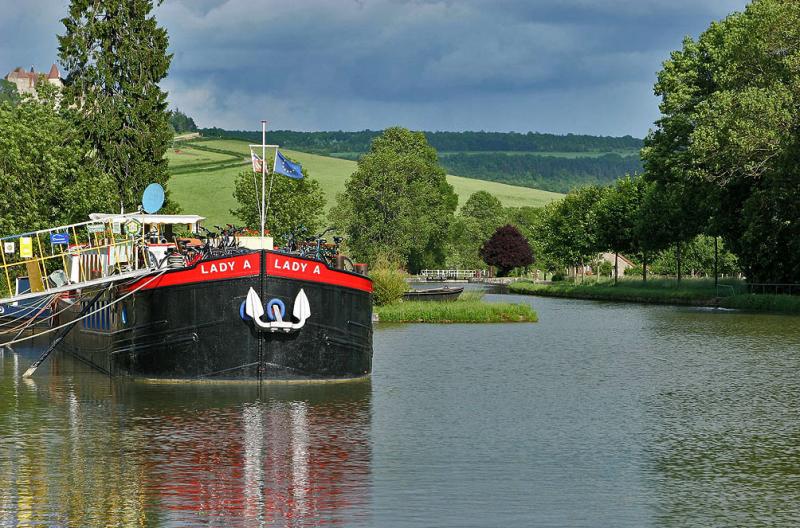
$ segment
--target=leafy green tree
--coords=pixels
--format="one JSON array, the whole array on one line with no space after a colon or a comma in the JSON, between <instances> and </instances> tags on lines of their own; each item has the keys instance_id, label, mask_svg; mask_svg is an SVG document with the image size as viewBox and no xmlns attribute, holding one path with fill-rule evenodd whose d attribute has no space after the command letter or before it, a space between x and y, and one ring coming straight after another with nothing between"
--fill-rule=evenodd
<instances>
[{"instance_id":1,"label":"leafy green tree","mask_svg":"<svg viewBox=\"0 0 800 528\"><path fill-rule=\"evenodd\" d=\"M478 269L483 267L483 261L478 253L482 244L493 234L495 230L506 222L505 211L501 202L489 192L483 191L477 191L470 196L461 208L451 225L447 255L445 263L448 267L453 267L467 269Z\"/></svg>"},{"instance_id":2,"label":"leafy green tree","mask_svg":"<svg viewBox=\"0 0 800 528\"><path fill-rule=\"evenodd\" d=\"M487 191L477 191L468 198L460 210L461 215L476 219L485 231L488 238L503 222L505 218L505 212L502 203L497 198Z\"/></svg>"},{"instance_id":3,"label":"leafy green tree","mask_svg":"<svg viewBox=\"0 0 800 528\"><path fill-rule=\"evenodd\" d=\"M184 133L197 132L198 129L193 119L178 109L177 108L169 113L169 123L175 133L180 134Z\"/></svg>"},{"instance_id":4,"label":"leafy green tree","mask_svg":"<svg viewBox=\"0 0 800 528\"><path fill-rule=\"evenodd\" d=\"M480 245L487 239L482 237L482 231L480 223L475 219L457 213L450 224L444 265L449 269L480 269L484 267L484 263L479 254Z\"/></svg>"},{"instance_id":5,"label":"leafy green tree","mask_svg":"<svg viewBox=\"0 0 800 528\"><path fill-rule=\"evenodd\" d=\"M626 253L631 254L638 253L640 246L637 229L642 198L641 187L643 183L640 178L627 177L618 180L614 186L608 188L594 205L593 211L597 232L597 243L599 247L607 249L615 253L614 280L616 285L618 278L618 261L619 253Z\"/></svg>"},{"instance_id":6,"label":"leafy green tree","mask_svg":"<svg viewBox=\"0 0 800 528\"><path fill-rule=\"evenodd\" d=\"M648 264L652 261L652 256L661 251L672 243L673 236L670 226L665 220L673 214L670 208L670 204L664 199L663 187L643 179L641 187L641 202L635 227L635 232L641 251L643 271L643 280L647 282L648 270Z\"/></svg>"},{"instance_id":7,"label":"leafy green tree","mask_svg":"<svg viewBox=\"0 0 800 528\"><path fill-rule=\"evenodd\" d=\"M699 235L682 246L682 265L692 276L711 277L714 273L714 260L715 256L714 245L714 238L706 235ZM677 269L676 248L670 247L658 254L652 264L652 272L661 275L677 275ZM740 271L736 257L721 243L718 250L719 256L717 266L719 274L734 275Z\"/></svg>"},{"instance_id":8,"label":"leafy green tree","mask_svg":"<svg viewBox=\"0 0 800 528\"><path fill-rule=\"evenodd\" d=\"M167 33L150 14L153 8L152 0L71 0L68 15L62 21L66 32L59 37L59 56L67 74L64 92L64 105L76 107L77 125L95 152L94 161L103 172L112 176L116 184L116 201L129 210L138 207L143 189L155 181L166 188L168 171L165 153L172 139L165 93L158 84L167 74L172 55L167 53L168 39Z\"/></svg>"},{"instance_id":9,"label":"leafy green tree","mask_svg":"<svg viewBox=\"0 0 800 528\"><path fill-rule=\"evenodd\" d=\"M562 200L546 205L543 226L543 240L544 251L563 267L575 267L582 266L591 260L592 256L600 250L597 238L597 228L593 213L594 206L603 196L605 189L600 187L588 186L576 190L568 194Z\"/></svg>"},{"instance_id":10,"label":"leafy green tree","mask_svg":"<svg viewBox=\"0 0 800 528\"><path fill-rule=\"evenodd\" d=\"M685 244L708 228L710 220L709 208L712 203L708 188L705 195L702 191L704 186L685 182L656 182L648 186L643 199L637 230L644 255L653 254L671 246L675 249L677 276L679 283L682 276L682 249Z\"/></svg>"},{"instance_id":11,"label":"leafy green tree","mask_svg":"<svg viewBox=\"0 0 800 528\"><path fill-rule=\"evenodd\" d=\"M15 105L19 103L20 97L15 84L4 79L0 79L0 103L6 102Z\"/></svg>"},{"instance_id":12,"label":"leafy green tree","mask_svg":"<svg viewBox=\"0 0 800 528\"><path fill-rule=\"evenodd\" d=\"M311 236L322 227L326 200L319 182L309 176L307 171L303 168L303 179L294 179L278 174L274 176L271 193L269 197L270 204L265 226L272 235L275 242L280 245L286 243L289 234L301 228ZM261 183L261 176L249 170L238 173L234 185L234 196L239 206L230 212L248 227L257 231L260 229ZM268 161L269 170L272 171L272 162Z\"/></svg>"},{"instance_id":13,"label":"leafy green tree","mask_svg":"<svg viewBox=\"0 0 800 528\"><path fill-rule=\"evenodd\" d=\"M457 204L457 196L446 180L445 171L439 166L437 153L426 141L424 134L395 127L385 130L383 134L373 140L370 151L360 158L357 169L347 182L334 215L340 227L344 227L353 253L358 259L373 263L378 254L387 254L399 259L407 265L410 272L415 273L426 267L436 267L444 262L447 237Z\"/></svg>"},{"instance_id":14,"label":"leafy green tree","mask_svg":"<svg viewBox=\"0 0 800 528\"><path fill-rule=\"evenodd\" d=\"M795 245L800 229L800 219L795 208L798 176L797 161L800 151L800 46L800 3L781 0L754 0L746 9L710 26L697 40L686 39L681 50L674 52L659 74L655 92L661 96L661 117L654 132L647 139L643 154L647 174L662 185L674 199L674 204L680 211L677 241L690 240L699 230L722 234L727 246L738 256L748 279L759 282L800 282L800 254Z\"/></svg>"},{"instance_id":15,"label":"leafy green tree","mask_svg":"<svg viewBox=\"0 0 800 528\"><path fill-rule=\"evenodd\" d=\"M0 234L6 235L87 220L90 212L113 212L113 180L99 171L91 161L90 148L86 145L82 132L56 110L51 99L27 98L14 106L8 101L0 103Z\"/></svg>"},{"instance_id":16,"label":"leafy green tree","mask_svg":"<svg viewBox=\"0 0 800 528\"><path fill-rule=\"evenodd\" d=\"M498 267L498 276L503 277L508 275L514 268L530 266L534 261L534 256L530 246L525 238L516 227L509 224L497 229L491 237L480 247L480 255L488 265Z\"/></svg>"},{"instance_id":17,"label":"leafy green tree","mask_svg":"<svg viewBox=\"0 0 800 528\"><path fill-rule=\"evenodd\" d=\"M511 224L515 226L527 239L531 247L536 259L536 267L545 272L545 279L548 273L554 273L561 265L549 254L545 251L546 244L544 239L547 233L547 229L545 224L547 211L543 208L537 207L523 206L525 207L512 207L506 208L506 216Z\"/></svg>"}]
</instances>

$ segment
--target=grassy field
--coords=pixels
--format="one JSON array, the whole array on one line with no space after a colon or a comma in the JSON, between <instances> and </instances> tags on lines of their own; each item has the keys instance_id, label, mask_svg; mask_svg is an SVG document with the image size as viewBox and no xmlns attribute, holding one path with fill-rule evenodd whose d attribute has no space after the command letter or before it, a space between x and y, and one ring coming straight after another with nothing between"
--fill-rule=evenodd
<instances>
[{"instance_id":1,"label":"grassy field","mask_svg":"<svg viewBox=\"0 0 800 528\"><path fill-rule=\"evenodd\" d=\"M193 165L201 163L229 161L231 157L230 155L213 152L201 151L195 149L179 147L167 151L167 158L171 168Z\"/></svg>"},{"instance_id":2,"label":"grassy field","mask_svg":"<svg viewBox=\"0 0 800 528\"><path fill-rule=\"evenodd\" d=\"M465 293L458 300L451 302L422 301L398 302L383 306L375 306L374 310L378 315L380 322L403 323L493 323L516 322L538 322L537 313L527 304L484 302L481 294Z\"/></svg>"},{"instance_id":3,"label":"grassy field","mask_svg":"<svg viewBox=\"0 0 800 528\"><path fill-rule=\"evenodd\" d=\"M800 314L800 297L787 295L749 294L745 283L739 280L721 279L719 288L715 288L713 279L685 279L679 284L674 280L660 279L644 281L632 279L622 280L615 286L610 282L576 284L572 282L560 282L545 284L526 282L519 282L508 285L510 293L597 300L702 306L714 306L725 308L764 312Z\"/></svg>"},{"instance_id":4,"label":"grassy field","mask_svg":"<svg viewBox=\"0 0 800 528\"><path fill-rule=\"evenodd\" d=\"M241 171L250 169L248 142L233 140L201 140L203 141L177 143L167 154L172 174L169 186L172 198L188 213L195 213L208 217L208 224L236 223L229 210L237 206L232 194L235 176ZM459 196L459 202L464 203L469 195L479 190L484 190L493 194L507 206L541 206L563 196L556 193L486 181L448 175L448 180ZM352 161L288 150L281 150L288 156L300 162L308 171L309 175L319 181L327 199L328 209L335 204L336 194L343 191L346 179L354 172L356 164Z\"/></svg>"}]
</instances>

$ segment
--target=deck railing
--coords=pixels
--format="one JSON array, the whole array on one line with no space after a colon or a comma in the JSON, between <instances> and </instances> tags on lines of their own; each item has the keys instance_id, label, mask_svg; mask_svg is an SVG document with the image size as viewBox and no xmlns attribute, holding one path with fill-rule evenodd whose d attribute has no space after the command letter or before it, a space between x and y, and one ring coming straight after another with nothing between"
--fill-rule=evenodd
<instances>
[{"instance_id":1,"label":"deck railing","mask_svg":"<svg viewBox=\"0 0 800 528\"><path fill-rule=\"evenodd\" d=\"M62 290L66 283L80 289L82 284L93 283L111 275L138 271L144 261L139 253L144 246L144 224L136 218L138 213L133 213L8 236L0 237L0 299L5 301L18 299L24 292L16 292L16 278L24 276L29 277L30 291L24 296L32 296L38 293L51 293Z\"/></svg>"},{"instance_id":2,"label":"deck railing","mask_svg":"<svg viewBox=\"0 0 800 528\"><path fill-rule=\"evenodd\" d=\"M774 294L779 295L781 294L796 295L800 294L800 284L782 283L747 283L747 287L748 293L769 294Z\"/></svg>"},{"instance_id":3,"label":"deck railing","mask_svg":"<svg viewBox=\"0 0 800 528\"><path fill-rule=\"evenodd\" d=\"M431 270L425 269L420 272L420 276L432 281L439 280L467 280L475 278L485 278L489 276L488 270L473 270L451 269L439 269Z\"/></svg>"}]
</instances>

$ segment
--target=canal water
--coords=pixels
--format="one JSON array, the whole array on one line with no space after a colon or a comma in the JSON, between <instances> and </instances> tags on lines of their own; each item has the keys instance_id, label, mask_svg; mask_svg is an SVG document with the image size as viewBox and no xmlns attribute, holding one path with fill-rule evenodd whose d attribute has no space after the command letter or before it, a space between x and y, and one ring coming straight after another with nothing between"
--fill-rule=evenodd
<instances>
[{"instance_id":1,"label":"canal water","mask_svg":"<svg viewBox=\"0 0 800 528\"><path fill-rule=\"evenodd\" d=\"M29 381L19 378L38 352L33 348L4 353L0 361L0 525L96 526L105 525L184 526L529 526L578 527L797 526L800 522L800 318L698 309L487 295L487 299L533 303L541 318L538 324L486 325L381 325L376 328L374 374L370 381L320 385L173 385L113 382L64 357L57 357Z\"/></svg>"}]
</instances>

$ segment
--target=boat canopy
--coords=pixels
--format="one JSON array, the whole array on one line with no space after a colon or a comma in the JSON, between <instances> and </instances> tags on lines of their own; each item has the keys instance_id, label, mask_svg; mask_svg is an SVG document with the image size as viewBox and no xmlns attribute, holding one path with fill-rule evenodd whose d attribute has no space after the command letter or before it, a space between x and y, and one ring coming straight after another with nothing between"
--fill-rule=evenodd
<instances>
[{"instance_id":1,"label":"boat canopy","mask_svg":"<svg viewBox=\"0 0 800 528\"><path fill-rule=\"evenodd\" d=\"M136 220L148 225L154 224L171 225L187 225L191 231L197 231L197 225L207 218L196 215L179 215L157 214L148 214L140 213L135 216ZM107 219L118 217L119 215L100 213L91 213L89 216L91 220L98 221L109 220Z\"/></svg>"},{"instance_id":2,"label":"boat canopy","mask_svg":"<svg viewBox=\"0 0 800 528\"><path fill-rule=\"evenodd\" d=\"M92 213L88 221L0 237L0 305L121 281L152 273L153 253L166 246L172 236L173 226L185 226L194 232L205 218L197 215L174 215L135 213L115 214ZM15 287L15 278L28 276L29 290L21 291Z\"/></svg>"}]
</instances>

